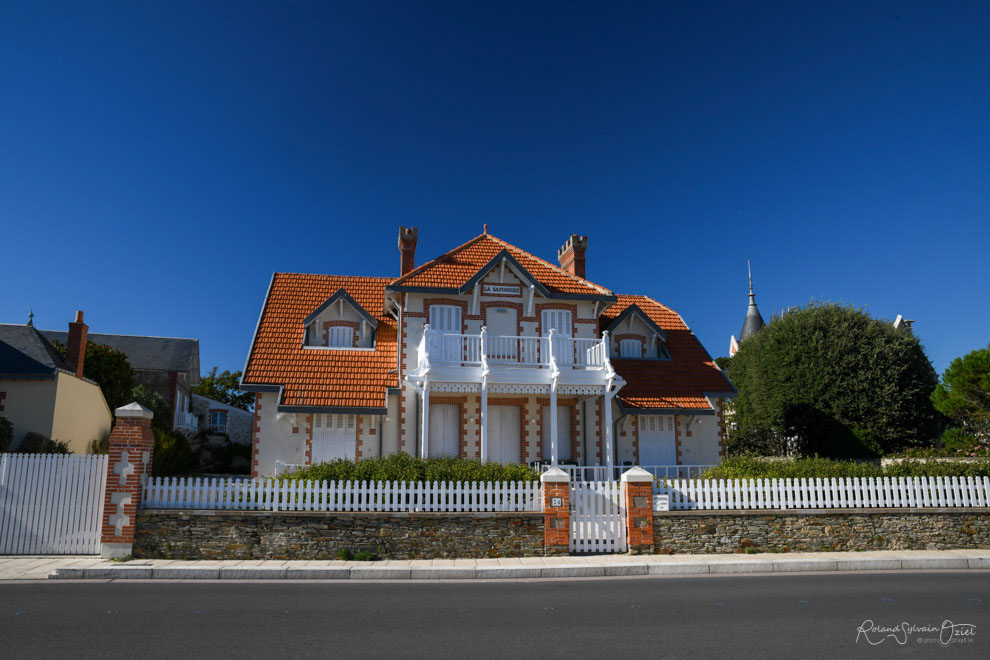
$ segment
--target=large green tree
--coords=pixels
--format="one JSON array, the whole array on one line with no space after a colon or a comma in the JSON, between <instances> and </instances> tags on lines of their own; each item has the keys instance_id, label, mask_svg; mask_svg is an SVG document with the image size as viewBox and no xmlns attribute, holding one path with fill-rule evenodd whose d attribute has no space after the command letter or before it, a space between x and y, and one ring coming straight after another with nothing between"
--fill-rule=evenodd
<instances>
[{"instance_id":1,"label":"large green tree","mask_svg":"<svg viewBox=\"0 0 990 660\"><path fill-rule=\"evenodd\" d=\"M904 447L927 444L940 435L942 420L929 399L938 382L936 375L918 339L882 320L873 319L861 309L829 303L813 303L775 318L765 329L743 342L731 361L731 379L740 393L734 404L732 444L740 448L753 448L764 453L793 453L831 457L871 457Z\"/></svg>"},{"instance_id":2,"label":"large green tree","mask_svg":"<svg viewBox=\"0 0 990 660\"><path fill-rule=\"evenodd\" d=\"M131 393L134 387L133 373L126 354L109 346L87 341L83 371L85 376L98 384L111 411L132 402ZM66 353L66 346L57 340L53 340L52 345L64 357Z\"/></svg>"},{"instance_id":3,"label":"large green tree","mask_svg":"<svg viewBox=\"0 0 990 660\"><path fill-rule=\"evenodd\" d=\"M207 375L202 377L199 384L191 390L197 394L248 411L253 410L255 398L254 393L241 391L239 388L242 371L231 372L227 370L218 373L218 367L214 366Z\"/></svg>"},{"instance_id":4,"label":"large green tree","mask_svg":"<svg viewBox=\"0 0 990 660\"><path fill-rule=\"evenodd\" d=\"M942 380L933 393L931 398L936 408L965 430L981 438L990 437L990 345L986 348L975 350L960 358L954 359L942 376Z\"/></svg>"}]
</instances>

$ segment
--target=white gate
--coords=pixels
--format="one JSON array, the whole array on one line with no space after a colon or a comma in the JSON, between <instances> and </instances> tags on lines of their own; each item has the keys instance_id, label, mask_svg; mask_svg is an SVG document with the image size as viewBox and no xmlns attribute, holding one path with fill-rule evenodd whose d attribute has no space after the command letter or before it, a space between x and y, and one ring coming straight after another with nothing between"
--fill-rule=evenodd
<instances>
[{"instance_id":1,"label":"white gate","mask_svg":"<svg viewBox=\"0 0 990 660\"><path fill-rule=\"evenodd\" d=\"M579 481L570 483L570 539L569 548L572 553L612 553L625 552L627 547L624 510L621 483L616 481L599 481L591 482Z\"/></svg>"},{"instance_id":2,"label":"white gate","mask_svg":"<svg viewBox=\"0 0 990 660\"><path fill-rule=\"evenodd\" d=\"M108 455L0 454L0 555L17 554L96 554L100 552L100 536Z\"/></svg>"}]
</instances>

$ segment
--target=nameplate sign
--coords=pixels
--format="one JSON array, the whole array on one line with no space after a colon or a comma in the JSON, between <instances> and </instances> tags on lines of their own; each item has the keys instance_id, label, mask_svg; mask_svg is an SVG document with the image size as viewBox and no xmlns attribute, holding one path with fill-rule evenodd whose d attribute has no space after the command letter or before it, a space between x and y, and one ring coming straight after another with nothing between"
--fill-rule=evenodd
<instances>
[{"instance_id":1,"label":"nameplate sign","mask_svg":"<svg viewBox=\"0 0 990 660\"><path fill-rule=\"evenodd\" d=\"M521 296L521 285L490 284L483 284L483 295L500 295Z\"/></svg>"},{"instance_id":2,"label":"nameplate sign","mask_svg":"<svg viewBox=\"0 0 990 660\"><path fill-rule=\"evenodd\" d=\"M655 499L655 503L654 510L659 511L670 511L669 495L657 495Z\"/></svg>"}]
</instances>

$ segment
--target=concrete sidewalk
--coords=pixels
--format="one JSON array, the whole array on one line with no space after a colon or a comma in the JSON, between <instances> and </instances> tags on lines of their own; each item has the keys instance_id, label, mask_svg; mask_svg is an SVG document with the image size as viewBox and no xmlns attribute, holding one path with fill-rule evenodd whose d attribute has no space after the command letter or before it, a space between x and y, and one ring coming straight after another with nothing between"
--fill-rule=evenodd
<instances>
[{"instance_id":1,"label":"concrete sidewalk","mask_svg":"<svg viewBox=\"0 0 990 660\"><path fill-rule=\"evenodd\" d=\"M127 562L113 562L94 557L0 557L0 580L65 579L152 579L207 580L225 579L278 580L351 579L398 580L421 579L524 579L656 575L681 575L788 572L969 569L990 569L990 550L947 550L943 551L894 551L768 554L684 555L603 555L599 556L497 559L415 560L386 560L374 562L257 560L233 561L132 560Z\"/></svg>"}]
</instances>

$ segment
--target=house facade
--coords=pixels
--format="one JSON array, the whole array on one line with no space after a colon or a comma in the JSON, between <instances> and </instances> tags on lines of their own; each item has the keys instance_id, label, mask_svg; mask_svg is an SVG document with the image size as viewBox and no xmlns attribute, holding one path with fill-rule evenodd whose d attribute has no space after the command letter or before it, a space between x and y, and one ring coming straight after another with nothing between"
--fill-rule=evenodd
<instances>
[{"instance_id":1,"label":"house facade","mask_svg":"<svg viewBox=\"0 0 990 660\"><path fill-rule=\"evenodd\" d=\"M274 474L277 463L300 465L342 458L357 459L399 452L420 456L454 456L507 463L543 462L582 465L665 465L718 463L723 447L719 413L723 399L736 393L677 312L644 295L619 295L586 279L587 237L572 235L558 251L558 264L552 264L485 232L442 256L415 267L416 228L399 228L400 271L399 277L362 277L274 273L245 366L242 389L257 392L252 443L254 475Z\"/></svg>"},{"instance_id":2,"label":"house facade","mask_svg":"<svg viewBox=\"0 0 990 660\"><path fill-rule=\"evenodd\" d=\"M66 355L64 359L30 321L24 325L0 324L0 416L6 417L13 425L14 436L10 449L18 450L27 435L31 434L55 441L66 442L72 453L85 453L89 451L90 443L108 436L111 429L111 412L98 385L83 376L87 330L82 311L77 313L75 321L69 324Z\"/></svg>"},{"instance_id":3,"label":"house facade","mask_svg":"<svg viewBox=\"0 0 990 660\"><path fill-rule=\"evenodd\" d=\"M127 357L133 372L135 384L142 385L161 395L170 407L172 429L191 434L198 430L199 420L192 407L192 388L200 383L199 339L91 333L88 341L109 346L124 353ZM40 331L49 341L56 340L64 343L69 340L66 332L44 330Z\"/></svg>"}]
</instances>

